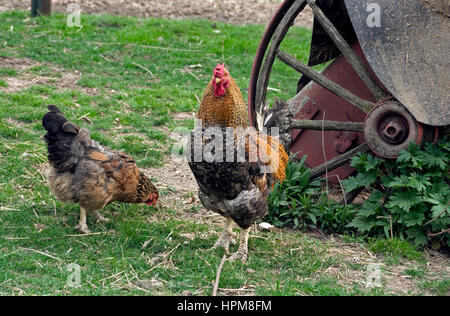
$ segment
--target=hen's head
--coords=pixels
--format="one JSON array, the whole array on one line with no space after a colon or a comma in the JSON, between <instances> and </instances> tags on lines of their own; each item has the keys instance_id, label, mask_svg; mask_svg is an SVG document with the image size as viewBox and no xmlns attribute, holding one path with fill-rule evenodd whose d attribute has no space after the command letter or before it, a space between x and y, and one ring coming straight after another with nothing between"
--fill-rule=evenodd
<instances>
[{"instance_id":1,"label":"hen's head","mask_svg":"<svg viewBox=\"0 0 450 316\"><path fill-rule=\"evenodd\" d=\"M159 198L159 192L150 180L145 174L141 172L139 178L139 183L137 187L138 204L139 203L144 203L150 206L155 206Z\"/></svg>"},{"instance_id":2,"label":"hen's head","mask_svg":"<svg viewBox=\"0 0 450 316\"><path fill-rule=\"evenodd\" d=\"M212 84L214 89L214 93L216 97L220 97L226 94L226 90L230 82L230 75L224 64L219 64L214 68L213 73Z\"/></svg>"},{"instance_id":3,"label":"hen's head","mask_svg":"<svg viewBox=\"0 0 450 316\"><path fill-rule=\"evenodd\" d=\"M151 193L148 199L145 203L150 206L155 206L159 198L159 196L158 192L154 193Z\"/></svg>"}]
</instances>

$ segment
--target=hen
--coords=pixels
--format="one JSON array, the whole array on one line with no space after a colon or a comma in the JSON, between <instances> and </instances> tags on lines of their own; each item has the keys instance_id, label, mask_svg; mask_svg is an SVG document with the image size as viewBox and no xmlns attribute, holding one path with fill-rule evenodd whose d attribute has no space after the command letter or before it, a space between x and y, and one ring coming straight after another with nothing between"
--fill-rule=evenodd
<instances>
[{"instance_id":1,"label":"hen","mask_svg":"<svg viewBox=\"0 0 450 316\"><path fill-rule=\"evenodd\" d=\"M86 221L86 212L94 211L98 221L108 221L98 211L110 203L116 201L130 203L145 203L152 206L157 202L159 195L157 190L148 178L138 168L134 160L124 153L115 151L101 146L95 141L90 138L89 132L68 121L56 106L50 104L49 111L43 118L43 126L47 131L45 138L48 150L48 159L51 166L48 175L48 182L52 193L61 201L67 203L78 203L80 207L80 216L79 225L75 228L85 233L90 233Z\"/></svg>"},{"instance_id":2,"label":"hen","mask_svg":"<svg viewBox=\"0 0 450 316\"><path fill-rule=\"evenodd\" d=\"M233 221L241 228L240 244L237 252L228 259L233 260L240 259L244 264L248 254L248 243L249 229L255 221L265 216L268 210L267 197L269 191L277 181L282 181L285 177L285 170L288 157L283 147L276 138L247 127L248 123L247 108L240 90L224 65L219 65L214 69L212 79L206 88L197 116L199 124L191 134L188 150L188 157L189 165L199 185L199 198L205 208L218 213L226 218L226 228L213 248L222 246L228 254L230 243L236 243L234 239Z\"/></svg>"}]
</instances>

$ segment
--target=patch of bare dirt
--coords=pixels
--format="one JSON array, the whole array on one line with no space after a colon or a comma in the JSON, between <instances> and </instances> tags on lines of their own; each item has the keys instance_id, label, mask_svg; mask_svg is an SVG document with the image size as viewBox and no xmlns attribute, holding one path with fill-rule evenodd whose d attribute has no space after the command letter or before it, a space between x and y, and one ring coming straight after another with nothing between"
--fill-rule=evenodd
<instances>
[{"instance_id":1,"label":"patch of bare dirt","mask_svg":"<svg viewBox=\"0 0 450 316\"><path fill-rule=\"evenodd\" d=\"M433 11L438 12L448 17L450 17L450 2L447 0L419 0L419 1L422 5L426 5L432 9Z\"/></svg>"},{"instance_id":2,"label":"patch of bare dirt","mask_svg":"<svg viewBox=\"0 0 450 316\"><path fill-rule=\"evenodd\" d=\"M426 280L442 280L444 276L450 275L450 267L448 263L448 258L437 252L433 251L429 251L424 254L425 259L427 263L425 267L420 263L403 259L397 264L393 265L385 263L385 257L373 253L369 250L365 248L364 244L352 243L347 243L338 238L329 235L320 240L326 245L326 250L323 254L324 262L331 257L336 263L320 273L317 277L321 275L327 275L332 276L337 279L339 284L348 288L357 285L363 289L367 289L377 286L381 286L386 293L397 295L410 295L420 291L420 284L425 279L413 277L407 273L408 270L413 271L419 269L425 269ZM296 251L298 256L303 256L303 248L292 249L291 252ZM380 279L371 282L370 276L374 276L378 273ZM283 230L284 234L290 231ZM432 292L427 294L434 295Z\"/></svg>"},{"instance_id":3,"label":"patch of bare dirt","mask_svg":"<svg viewBox=\"0 0 450 316\"><path fill-rule=\"evenodd\" d=\"M10 58L0 57L0 65L3 67L12 68L18 71L18 75L4 78L7 84L7 87L0 87L0 91L8 93L14 93L28 88L34 85L44 85L49 84L55 86L61 90L72 89L76 89L87 94L93 94L97 93L97 88L88 88L77 85L78 80L81 79L81 73L77 71L72 73L54 66L49 66L55 75L56 76L43 76L30 72L30 68L43 65L41 63L28 58Z\"/></svg>"},{"instance_id":4,"label":"patch of bare dirt","mask_svg":"<svg viewBox=\"0 0 450 316\"><path fill-rule=\"evenodd\" d=\"M27 58L10 58L0 57L0 63L2 67L9 68L13 68L19 71L25 71L34 66L38 63L37 62L31 59Z\"/></svg>"},{"instance_id":5,"label":"patch of bare dirt","mask_svg":"<svg viewBox=\"0 0 450 316\"><path fill-rule=\"evenodd\" d=\"M193 193L197 191L197 183L186 161L177 162L173 161L167 161L163 167L146 169L144 171L148 176L157 180L156 184L159 190L165 191L167 195L167 199L162 199L166 205L173 204L177 205L181 203L182 204L189 208L194 202L192 199L193 197Z\"/></svg>"},{"instance_id":6,"label":"patch of bare dirt","mask_svg":"<svg viewBox=\"0 0 450 316\"><path fill-rule=\"evenodd\" d=\"M12 126L23 128L28 128L30 124L31 123L28 123L22 122L12 118L7 118L6 117L5 122Z\"/></svg>"},{"instance_id":7,"label":"patch of bare dirt","mask_svg":"<svg viewBox=\"0 0 450 316\"><path fill-rule=\"evenodd\" d=\"M248 24L267 25L272 16L280 5L280 1L274 0L223 0L219 1L213 0L170 0L166 1L154 0L136 0L132 1L120 0L52 0L53 11L66 13L68 4L73 3L79 3L82 13L91 14L110 14L143 17L158 17L176 19L199 18L234 24ZM5 11L15 9L26 10L30 9L30 0L13 1L7 0L0 0L0 11ZM296 20L296 24L303 27L312 28L313 15L308 6Z\"/></svg>"},{"instance_id":8,"label":"patch of bare dirt","mask_svg":"<svg viewBox=\"0 0 450 316\"><path fill-rule=\"evenodd\" d=\"M325 184L322 186L322 190L326 192L329 199L339 203L347 202L345 199L345 193L346 193L341 185L338 185L329 183L327 187ZM364 203L366 199L370 196L370 194L369 190L365 189L363 191L359 193L353 201L352 203L359 204L360 204Z\"/></svg>"}]
</instances>

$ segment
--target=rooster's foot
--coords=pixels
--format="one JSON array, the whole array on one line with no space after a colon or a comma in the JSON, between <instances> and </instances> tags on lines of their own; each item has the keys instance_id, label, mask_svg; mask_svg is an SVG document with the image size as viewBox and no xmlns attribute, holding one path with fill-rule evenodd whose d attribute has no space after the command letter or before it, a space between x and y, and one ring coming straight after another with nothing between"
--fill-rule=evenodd
<instances>
[{"instance_id":1,"label":"rooster's foot","mask_svg":"<svg viewBox=\"0 0 450 316\"><path fill-rule=\"evenodd\" d=\"M228 260L231 261L240 260L244 265L246 261L248 254L248 241L249 233L250 229L248 227L247 229L243 229L241 230L240 241L239 247L237 252L230 256Z\"/></svg>"},{"instance_id":2,"label":"rooster's foot","mask_svg":"<svg viewBox=\"0 0 450 316\"><path fill-rule=\"evenodd\" d=\"M247 259L248 254L248 250L247 249L243 249L239 248L237 252L232 255L227 259L230 261L234 261L239 260L243 263L241 264L245 264L245 263Z\"/></svg>"},{"instance_id":3,"label":"rooster's foot","mask_svg":"<svg viewBox=\"0 0 450 316\"><path fill-rule=\"evenodd\" d=\"M219 247L225 248L224 249L227 254L229 254L229 249L230 243L234 245L236 244L236 240L232 237L236 236L236 233L232 232L230 232L226 230L227 231L224 231L215 244L211 249L213 250L218 248Z\"/></svg>"}]
</instances>

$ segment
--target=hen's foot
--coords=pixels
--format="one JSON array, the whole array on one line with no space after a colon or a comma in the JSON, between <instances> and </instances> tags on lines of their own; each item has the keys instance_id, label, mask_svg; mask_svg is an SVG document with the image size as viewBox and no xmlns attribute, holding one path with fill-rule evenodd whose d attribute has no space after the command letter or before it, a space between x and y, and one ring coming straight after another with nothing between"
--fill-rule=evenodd
<instances>
[{"instance_id":1,"label":"hen's foot","mask_svg":"<svg viewBox=\"0 0 450 316\"><path fill-rule=\"evenodd\" d=\"M97 211L98 212L95 212L96 219L96 223L103 222L107 223L111 221L110 220L102 215Z\"/></svg>"},{"instance_id":2,"label":"hen's foot","mask_svg":"<svg viewBox=\"0 0 450 316\"><path fill-rule=\"evenodd\" d=\"M89 230L87 225L85 224L80 223L79 225L75 226L75 229L85 234L90 234L90 230Z\"/></svg>"},{"instance_id":3,"label":"hen's foot","mask_svg":"<svg viewBox=\"0 0 450 316\"><path fill-rule=\"evenodd\" d=\"M89 234L90 232L87 225L86 220L86 209L85 209L82 207L80 207L80 217L79 224L74 228L86 234Z\"/></svg>"},{"instance_id":4,"label":"hen's foot","mask_svg":"<svg viewBox=\"0 0 450 316\"><path fill-rule=\"evenodd\" d=\"M236 233L232 232L225 230L227 231L224 231L215 244L211 249L212 250L216 249L220 247L224 248L224 249L227 254L229 254L229 248L230 244L236 245L236 241L233 237L237 236L236 235Z\"/></svg>"}]
</instances>

